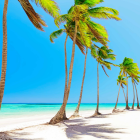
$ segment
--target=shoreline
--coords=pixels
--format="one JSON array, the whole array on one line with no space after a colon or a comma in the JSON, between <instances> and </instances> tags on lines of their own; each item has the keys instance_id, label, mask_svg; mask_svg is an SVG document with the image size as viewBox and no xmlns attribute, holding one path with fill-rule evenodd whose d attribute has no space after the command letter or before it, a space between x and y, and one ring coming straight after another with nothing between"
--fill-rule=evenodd
<instances>
[{"instance_id":1,"label":"shoreline","mask_svg":"<svg viewBox=\"0 0 140 140\"><path fill-rule=\"evenodd\" d=\"M49 114L51 113L49 113L45 115L44 114L36 115L22 116L14 117L14 116L11 118L0 119L0 132L13 131L11 130L21 129L32 126L41 125L39 124L44 124L50 121L51 119L57 112L53 113ZM80 115L83 117L88 117L94 114L94 110L90 111L89 110L87 111L80 111ZM113 111L110 109L106 110L102 109L100 109L100 112L103 114L110 113ZM69 118L74 112L72 111L67 111L67 117Z\"/></svg>"},{"instance_id":2,"label":"shoreline","mask_svg":"<svg viewBox=\"0 0 140 140\"><path fill-rule=\"evenodd\" d=\"M124 110L119 110L124 112L113 113L109 113L113 110L101 111L102 115L94 117L88 117L92 115L93 115L94 112L85 113L85 112L80 113L81 117L63 121L55 125L45 125L46 122L41 124L34 125L28 127L20 128L15 129L17 130L6 131L2 133L1 131L0 135L1 137L8 138L14 140L14 139L18 140L22 139L31 140L29 139L46 140L78 140L76 139L83 140L87 139L90 140L96 140L102 139L100 140L111 139L132 140L132 139L139 140L140 138L139 129L140 123L139 118L140 114L140 110L136 109L134 110L128 110L130 111ZM68 114L68 118L69 116L73 114Z\"/></svg>"}]
</instances>

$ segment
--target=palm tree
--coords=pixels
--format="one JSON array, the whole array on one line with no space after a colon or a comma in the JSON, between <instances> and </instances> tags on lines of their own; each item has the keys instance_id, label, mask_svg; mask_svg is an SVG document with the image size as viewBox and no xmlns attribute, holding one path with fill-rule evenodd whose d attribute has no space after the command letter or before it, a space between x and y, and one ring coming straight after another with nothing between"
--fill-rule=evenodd
<instances>
[{"instance_id":1,"label":"palm tree","mask_svg":"<svg viewBox=\"0 0 140 140\"><path fill-rule=\"evenodd\" d=\"M111 65L117 66L116 65L105 60L109 59L112 60L116 60L115 55L111 53L114 51L110 49L108 49L104 46L103 46L97 50L96 51L97 46L95 45L93 45L91 51L91 55L96 59L97 63L97 105L95 113L93 116L99 115L102 113L99 113L99 64L101 65L103 70L107 76L108 76L105 70L105 67L109 69L110 71L111 69Z\"/></svg>"},{"instance_id":2,"label":"palm tree","mask_svg":"<svg viewBox=\"0 0 140 140\"><path fill-rule=\"evenodd\" d=\"M59 27L60 24L64 22L66 22L68 26L74 23L75 28L73 42L72 54L70 66L68 84L67 89L65 93L64 94L65 99L63 99L63 103L60 109L57 114L53 117L49 123L52 124L58 123L59 122L63 120L63 116L68 99L71 85L72 76L73 66L74 60L75 46L77 31L79 31L83 39L84 39L84 36L87 35L85 32L90 31L97 40L105 46L107 47L108 36L106 31L104 27L99 24L95 23L96 22L91 21L91 17L100 18L113 18L117 20L121 20L120 19L118 16L118 11L110 8L106 8L104 7L101 9L94 9L99 12L96 14L101 15L95 17L94 10L92 7L101 2L101 0L92 1L90 0L75 0L75 5L70 8L68 12L68 14L65 14L60 16L55 19L55 24ZM89 43L91 47L91 40L90 36L86 38L86 42L90 42ZM104 11L106 12L106 16L104 15L102 11ZM111 12L112 14L109 13Z\"/></svg>"},{"instance_id":3,"label":"palm tree","mask_svg":"<svg viewBox=\"0 0 140 140\"><path fill-rule=\"evenodd\" d=\"M73 26L75 28L73 25L73 23L70 27L70 24L69 26L67 25L63 26L66 28L65 29L61 29L57 31L52 33L50 36L50 40L53 41L54 38L56 38L64 32L66 32L67 36L66 39L69 36L74 42L74 37L75 39L75 44L77 44L77 45L83 54L84 54L84 44L81 38L81 36L79 32L79 30L78 32L76 28L76 38L75 35L75 30L73 30ZM70 89L69 84L71 84L71 82L70 82L71 80L68 82L68 86L67 83L67 64L66 60L67 62L66 55L66 41L68 40L65 40L65 48L64 46L65 50L65 76L66 74L65 85L64 96L63 103L59 111L53 119L52 117L52 121L51 119L50 124L56 123L66 118L65 113L65 109L67 102L69 93L68 95L67 92L68 94L68 89ZM72 52L72 57L73 59L71 59L70 71L69 75L69 79L73 78L72 77L72 71L74 55L75 50L75 46L73 46L74 48L73 48L74 50ZM59 113L62 112L61 114Z\"/></svg>"},{"instance_id":4,"label":"palm tree","mask_svg":"<svg viewBox=\"0 0 140 140\"><path fill-rule=\"evenodd\" d=\"M135 86L135 84L137 79L137 82L139 82L139 79L137 77L134 78L134 77L131 77L132 85L133 86L133 104L132 104L132 109L134 109L134 104L135 104L135 90L136 90L136 92L137 92L137 90ZM139 109L139 100L138 100L138 96L137 93L136 93L136 96L137 96L137 107ZM135 89L135 90L134 89Z\"/></svg>"},{"instance_id":5,"label":"palm tree","mask_svg":"<svg viewBox=\"0 0 140 140\"><path fill-rule=\"evenodd\" d=\"M125 84L126 85L127 85L126 82L126 77L125 79L123 75L119 75L117 81L117 85L119 85L119 90L116 103L115 108L113 110L114 113L117 107L119 96L121 86L124 94L125 102L126 100L125 94L123 89Z\"/></svg>"},{"instance_id":6,"label":"palm tree","mask_svg":"<svg viewBox=\"0 0 140 140\"><path fill-rule=\"evenodd\" d=\"M137 92L136 81L134 84L136 92L137 100L137 109L140 109L139 104L138 93Z\"/></svg>"},{"instance_id":7,"label":"palm tree","mask_svg":"<svg viewBox=\"0 0 140 140\"><path fill-rule=\"evenodd\" d=\"M137 84L138 81L139 83L139 77L140 79L139 74L140 74L139 69L137 63L133 63L132 73L131 76L129 76L131 79L133 87L133 100L132 109L134 109L135 97L135 93L134 88L136 90L137 102L137 108L139 108L139 103L137 91L135 84Z\"/></svg>"},{"instance_id":8,"label":"palm tree","mask_svg":"<svg viewBox=\"0 0 140 140\"><path fill-rule=\"evenodd\" d=\"M139 104L138 94L136 84L138 85L138 81L139 83L140 81L139 82L140 76L138 76L134 78L134 84L136 92L137 102L137 109L140 109Z\"/></svg>"},{"instance_id":9,"label":"palm tree","mask_svg":"<svg viewBox=\"0 0 140 140\"><path fill-rule=\"evenodd\" d=\"M88 48L86 48L86 52L84 66L84 70L82 82L80 94L79 100L75 111L73 115L72 114L71 118L75 117L79 117L79 110L82 98L83 88L85 78L86 68L86 64L87 58Z\"/></svg>"},{"instance_id":10,"label":"palm tree","mask_svg":"<svg viewBox=\"0 0 140 140\"><path fill-rule=\"evenodd\" d=\"M2 53L3 51L2 56L2 61L3 59L2 63L3 61L2 66L1 80L0 83L0 107L1 109L1 104L2 102L4 89L5 83L6 68L7 66L7 12L8 4L8 0L5 0L3 14L3 49Z\"/></svg>"},{"instance_id":11,"label":"palm tree","mask_svg":"<svg viewBox=\"0 0 140 140\"><path fill-rule=\"evenodd\" d=\"M111 18L118 20L121 20L117 17L115 16L118 15L118 11L117 11L114 9L106 7L97 7L99 8L88 9L88 12L89 16L96 18L102 18L106 19ZM81 102L83 90L83 86L85 77L86 65L87 54L86 53L85 59L84 70L82 82L80 94L79 100L75 111L74 113L71 117L71 118L74 117L78 117L79 115L79 110ZM93 35L93 34L95 35L91 29L90 32L90 33L92 37L92 41L99 42L99 40L94 36ZM84 2L90 5L89 6L91 6L90 3L92 2L88 0ZM105 37L106 36L104 39L104 41L108 41L108 38L106 33ZM110 12L109 11L113 13L114 10L114 15L106 13L106 12ZM94 0L95 4L97 1L95 2ZM104 42L102 41L101 41L102 43ZM100 0L99 3L101 2ZM77 2L78 4L78 1Z\"/></svg>"},{"instance_id":12,"label":"palm tree","mask_svg":"<svg viewBox=\"0 0 140 140\"><path fill-rule=\"evenodd\" d=\"M0 109L1 107L4 91L5 83L6 74L7 64L7 12L8 4L8 0L5 0L3 14L3 42L2 59L2 70L1 74L0 89ZM42 27L42 26L46 26L46 23L41 19L40 15L37 14L30 3L29 2L28 0L18 0L26 14L34 26L38 29L42 31L44 31ZM32 0L37 4L38 4L48 13L55 18L58 16L59 16L59 9L56 3L52 0Z\"/></svg>"},{"instance_id":13,"label":"palm tree","mask_svg":"<svg viewBox=\"0 0 140 140\"><path fill-rule=\"evenodd\" d=\"M134 79L132 78L131 77L133 89L133 100L132 109L134 109L135 98L135 94L134 85Z\"/></svg>"},{"instance_id":14,"label":"palm tree","mask_svg":"<svg viewBox=\"0 0 140 140\"><path fill-rule=\"evenodd\" d=\"M64 25L65 29L60 29L54 32L50 35L50 40L53 44L55 42L53 40L59 36L63 33L66 33L65 46L64 44L65 59L65 86L64 93L65 93L66 93L67 87L68 72L67 71L67 59L66 44L69 36L72 40L73 38L73 36L74 32L73 27L67 27L67 25ZM81 51L84 55L84 47L82 41L79 34L78 36L77 34L76 39L76 43L78 47ZM67 119L66 114L64 111L63 119ZM64 100L66 96L66 94L65 94L64 95Z\"/></svg>"},{"instance_id":15,"label":"palm tree","mask_svg":"<svg viewBox=\"0 0 140 140\"><path fill-rule=\"evenodd\" d=\"M136 69L137 66L136 63L133 63L133 59L125 57L123 61L124 62L119 65L121 70L120 72L120 76L122 73L126 78L127 84L127 88L126 103L126 109L130 109L130 107L128 105L128 76L133 77L137 77L139 73L138 72Z\"/></svg>"}]
</instances>

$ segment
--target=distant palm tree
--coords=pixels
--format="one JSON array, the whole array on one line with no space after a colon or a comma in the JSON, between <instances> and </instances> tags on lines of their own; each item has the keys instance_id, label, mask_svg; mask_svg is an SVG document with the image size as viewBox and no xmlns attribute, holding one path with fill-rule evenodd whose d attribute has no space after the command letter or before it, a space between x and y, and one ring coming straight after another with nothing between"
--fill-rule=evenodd
<instances>
[{"instance_id":1,"label":"distant palm tree","mask_svg":"<svg viewBox=\"0 0 140 140\"><path fill-rule=\"evenodd\" d=\"M136 91L137 103L137 109L140 109L139 102L137 89L136 84L136 82L134 82L135 89Z\"/></svg>"},{"instance_id":2,"label":"distant palm tree","mask_svg":"<svg viewBox=\"0 0 140 140\"><path fill-rule=\"evenodd\" d=\"M7 12L8 4L8 0L5 0L3 14L3 43L2 60L2 69L0 85L0 109L1 107L4 91L5 83L6 74L7 64ZM40 15L37 14L28 0L18 0L20 3L26 14L34 26L38 29L42 31L44 31L42 27L42 26L46 26L46 23L41 19ZM38 4L48 13L52 16L56 18L58 15L59 17L59 9L56 3L52 0L31 0L34 1L38 6Z\"/></svg>"},{"instance_id":3,"label":"distant palm tree","mask_svg":"<svg viewBox=\"0 0 140 140\"><path fill-rule=\"evenodd\" d=\"M128 76L133 77L137 77L139 73L136 69L136 65L137 67L136 63L133 62L133 59L125 57L123 61L124 62L119 65L121 71L120 72L120 76L121 74L124 75L126 78L127 84L127 88L126 103L126 109L130 109L130 107L128 105Z\"/></svg>"},{"instance_id":4,"label":"distant palm tree","mask_svg":"<svg viewBox=\"0 0 140 140\"><path fill-rule=\"evenodd\" d=\"M74 23L75 28L73 42L72 54L70 66L68 84L67 89L65 93L64 94L65 99L63 99L63 103L60 109L57 114L53 117L49 123L52 124L58 123L59 122L63 120L63 116L68 99L71 85L72 75L74 59L75 50L75 46L77 31L79 31L83 39L83 42L85 42L85 37L83 36L86 36L86 46L91 46L91 40L90 35L88 38L86 33L89 31L90 31L97 40L102 44L107 47L108 36L106 31L104 27L99 24L95 23L96 22L91 21L91 17L98 18L103 18L107 19L108 18L112 18L117 20L121 20L120 19L118 16L119 12L118 11L111 8L106 7L96 8L91 8L103 1L99 0L94 1L88 0L75 0L75 5L70 8L67 14L62 15L55 19L55 24L59 27L60 24L64 22L66 22L68 26Z\"/></svg>"},{"instance_id":5,"label":"distant palm tree","mask_svg":"<svg viewBox=\"0 0 140 140\"><path fill-rule=\"evenodd\" d=\"M138 65L136 64L138 63L133 63L133 66L132 71L133 71L131 75L132 76L129 76L131 79L133 87L133 100L132 109L134 109L135 97L135 91L136 89L137 103L137 107L139 110L139 103L137 91L135 84L137 84L138 81L139 83L139 77L140 79L139 74L140 74ZM134 89L135 89L135 90L134 91Z\"/></svg>"},{"instance_id":6,"label":"distant palm tree","mask_svg":"<svg viewBox=\"0 0 140 140\"><path fill-rule=\"evenodd\" d=\"M97 50L95 49L98 48L95 44L93 47L92 45L91 54L96 60L97 62L97 105L95 113L93 116L99 115L102 113L99 113L99 63L102 67L102 68L107 76L109 77L106 72L105 69L105 67L109 69L110 71L111 69L111 65L117 66L116 65L105 60L109 59L112 60L116 60L115 55L111 53L114 51L110 49L108 49L104 46L100 48Z\"/></svg>"},{"instance_id":7,"label":"distant palm tree","mask_svg":"<svg viewBox=\"0 0 140 140\"><path fill-rule=\"evenodd\" d=\"M117 81L117 85L119 85L119 90L116 103L115 108L114 107L113 112L116 110L118 102L120 90L121 88L121 86L124 94L125 102L126 100L125 94L123 89L125 84L126 85L127 85L126 82L126 77L125 79L123 75L119 75Z\"/></svg>"},{"instance_id":8,"label":"distant palm tree","mask_svg":"<svg viewBox=\"0 0 140 140\"><path fill-rule=\"evenodd\" d=\"M131 77L133 89L133 100L132 109L134 109L135 98L135 94L134 85L134 79L132 78Z\"/></svg>"}]
</instances>

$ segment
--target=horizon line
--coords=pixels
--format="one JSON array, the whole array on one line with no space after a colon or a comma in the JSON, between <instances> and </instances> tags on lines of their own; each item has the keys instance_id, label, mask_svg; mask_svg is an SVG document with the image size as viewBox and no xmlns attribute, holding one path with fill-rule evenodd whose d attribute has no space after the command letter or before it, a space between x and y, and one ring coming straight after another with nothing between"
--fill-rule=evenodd
<instances>
[{"instance_id":1,"label":"horizon line","mask_svg":"<svg viewBox=\"0 0 140 140\"><path fill-rule=\"evenodd\" d=\"M61 103L1 103L4 104L63 104ZM98 104L96 103L80 103L83 104ZM98 103L101 104L115 104L113 103ZM69 104L79 104L77 103L66 103ZM125 103L120 103L123 104L127 104ZM120 104L119 102L118 104ZM135 104L137 104L136 102ZM132 103L131 102L131 104L132 104Z\"/></svg>"}]
</instances>

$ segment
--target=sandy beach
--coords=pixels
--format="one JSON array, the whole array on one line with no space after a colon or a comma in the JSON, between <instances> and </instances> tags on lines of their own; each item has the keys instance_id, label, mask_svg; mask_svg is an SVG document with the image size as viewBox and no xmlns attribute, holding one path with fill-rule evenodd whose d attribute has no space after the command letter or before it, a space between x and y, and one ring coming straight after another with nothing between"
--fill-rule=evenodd
<instances>
[{"instance_id":1,"label":"sandy beach","mask_svg":"<svg viewBox=\"0 0 140 140\"><path fill-rule=\"evenodd\" d=\"M48 122L49 118L48 117L45 121L45 116L42 116L42 118L32 118L32 122L30 117L29 119L28 117L28 121L23 118L20 120L23 121L24 119L24 122L20 122L19 120L10 124L10 119L9 122L2 122L6 124L0 127L1 130L0 137L3 140L13 139L11 140L78 140L76 139L83 140L100 140L98 139L104 140L108 139L112 140L118 140L116 139L125 140L139 140L140 138L140 133L139 129L140 125L140 120L139 118L140 114L140 110L135 110L125 111L117 113L111 113L111 110L103 110L101 116L94 117L90 118L89 116L93 115L93 112L88 112L82 111L80 115L83 116L75 119L72 119L59 123L55 125L45 125L44 123ZM72 113L68 113L68 118L71 114Z\"/></svg>"}]
</instances>

